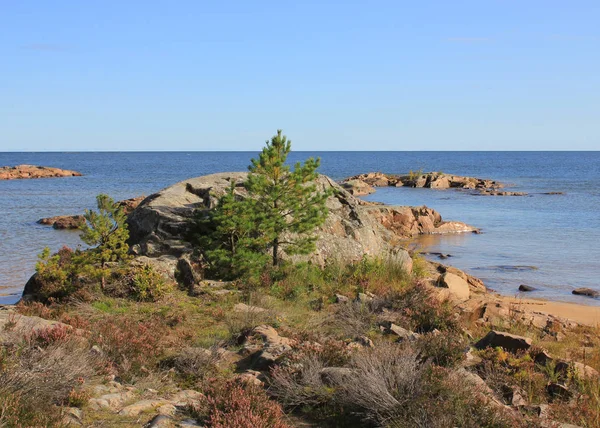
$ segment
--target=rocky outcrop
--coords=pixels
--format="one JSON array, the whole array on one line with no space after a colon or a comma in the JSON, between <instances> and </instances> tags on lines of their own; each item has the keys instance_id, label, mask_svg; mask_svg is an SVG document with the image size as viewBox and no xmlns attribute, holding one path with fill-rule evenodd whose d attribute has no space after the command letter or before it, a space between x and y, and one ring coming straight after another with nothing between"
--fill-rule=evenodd
<instances>
[{"instance_id":1,"label":"rocky outcrop","mask_svg":"<svg viewBox=\"0 0 600 428\"><path fill-rule=\"evenodd\" d=\"M462 223L443 221L439 213L426 207L396 207L365 204L328 177L322 175L317 178L317 185L320 190L331 190L333 195L326 201L330 213L324 224L316 230L316 251L307 258L319 265L330 259L338 259L344 262L358 261L365 255L372 256L391 257L402 263L410 270L413 262L406 250L400 246L403 240L422 234L468 232L476 230ZM179 258L192 252L192 247L187 238L191 222L197 210L211 210L234 182L238 197L245 197L245 190L242 184L247 177L247 173L219 173L185 180L146 198L128 218L131 246L137 255L153 258L167 255Z\"/></svg>"},{"instance_id":2,"label":"rocky outcrop","mask_svg":"<svg viewBox=\"0 0 600 428\"><path fill-rule=\"evenodd\" d=\"M494 196L526 196L528 193L522 192L498 191L505 184L493 180L446 174L441 172L413 173L406 175L399 175L385 174L378 172L371 172L350 177L342 181L342 186L350 190L357 196L373 193L375 191L372 187L406 187L419 188L448 189L450 188L472 190L475 195ZM370 188L372 191L366 190Z\"/></svg>"},{"instance_id":3,"label":"rocky outcrop","mask_svg":"<svg viewBox=\"0 0 600 428\"><path fill-rule=\"evenodd\" d=\"M117 202L117 206L122 209L125 214L128 215L135 210L146 197L144 196L138 196L140 197L136 197L123 200Z\"/></svg>"},{"instance_id":4,"label":"rocky outcrop","mask_svg":"<svg viewBox=\"0 0 600 428\"><path fill-rule=\"evenodd\" d=\"M66 170L58 168L30 165L19 165L12 167L8 166L4 167L0 167L0 180L24 179L43 178L59 177L82 176L82 174L76 171Z\"/></svg>"},{"instance_id":5,"label":"rocky outcrop","mask_svg":"<svg viewBox=\"0 0 600 428\"><path fill-rule=\"evenodd\" d=\"M449 292L449 297L454 300L463 301L467 301L470 297L470 288L468 282L464 279L459 276L449 272L447 272L439 276L437 283L438 287L446 288Z\"/></svg>"},{"instance_id":6,"label":"rocky outcrop","mask_svg":"<svg viewBox=\"0 0 600 428\"><path fill-rule=\"evenodd\" d=\"M46 218L42 218L36 222L39 224L51 226L55 229L79 229L85 222L85 218L81 215L66 215L64 216L58 216Z\"/></svg>"},{"instance_id":7,"label":"rocky outcrop","mask_svg":"<svg viewBox=\"0 0 600 428\"><path fill-rule=\"evenodd\" d=\"M347 190L351 194L355 196L362 196L374 193L376 191L374 187L361 180L347 180L341 184L343 188Z\"/></svg>"},{"instance_id":8,"label":"rocky outcrop","mask_svg":"<svg viewBox=\"0 0 600 428\"><path fill-rule=\"evenodd\" d=\"M38 224L51 226L55 229L79 229L85 222L83 215L64 215L62 216L58 216L43 218L37 221ZM123 209L124 213L128 216L145 198L145 196L141 196L120 201L117 202L117 206Z\"/></svg>"},{"instance_id":9,"label":"rocky outcrop","mask_svg":"<svg viewBox=\"0 0 600 428\"><path fill-rule=\"evenodd\" d=\"M527 350L531 347L532 343L531 339L521 336L514 335L509 333L492 330L482 339L475 345L476 348L481 349L488 347L501 347L508 351L513 352L521 350Z\"/></svg>"},{"instance_id":10,"label":"rocky outcrop","mask_svg":"<svg viewBox=\"0 0 600 428\"><path fill-rule=\"evenodd\" d=\"M480 188L487 189L494 189L503 188L503 184L493 180L446 174L441 172L413 173L405 175L401 175L385 174L377 172L369 172L371 173L362 174L348 178L343 182L349 182L355 180L360 181L375 187L388 187L386 186L401 187L434 188L441 189L455 188L472 189Z\"/></svg>"}]
</instances>

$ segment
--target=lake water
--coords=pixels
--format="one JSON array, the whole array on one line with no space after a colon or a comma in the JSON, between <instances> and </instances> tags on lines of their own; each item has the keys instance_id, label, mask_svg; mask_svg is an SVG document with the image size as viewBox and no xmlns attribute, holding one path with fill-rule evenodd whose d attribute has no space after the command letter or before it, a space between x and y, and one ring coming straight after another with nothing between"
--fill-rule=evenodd
<instances>
[{"instance_id":1,"label":"lake water","mask_svg":"<svg viewBox=\"0 0 600 428\"><path fill-rule=\"evenodd\" d=\"M463 191L401 188L381 188L365 199L400 205L426 205L439 211L444 219L462 221L482 229L484 233L426 237L414 241L423 251L447 253L453 256L444 261L481 278L488 286L503 294L514 295L520 283L540 288L527 296L595 304L600 302L571 295L571 289L578 287L600 288L600 152L293 152L289 159L293 162L315 155L322 158L320 171L337 180L364 172L406 173L410 170L434 171L492 179L511 184L510 190L529 192L527 197L474 196ZM56 230L35 223L42 217L82 213L85 208L95 208L95 195L105 192L117 200L151 194L176 182L195 176L224 171L245 171L254 152L144 152L84 153L0 153L0 166L23 164L45 165L80 171L84 177L0 181L0 303L10 303L17 300L25 283L34 270L37 255L46 245L55 251L64 244L75 247L80 243L77 232ZM543 195L544 192L564 192L564 195Z\"/></svg>"}]
</instances>

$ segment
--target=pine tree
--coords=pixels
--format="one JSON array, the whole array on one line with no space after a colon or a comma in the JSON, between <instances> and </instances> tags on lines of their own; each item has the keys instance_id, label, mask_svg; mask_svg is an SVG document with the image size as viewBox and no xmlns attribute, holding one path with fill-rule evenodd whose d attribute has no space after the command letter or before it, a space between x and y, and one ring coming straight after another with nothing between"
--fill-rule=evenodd
<instances>
[{"instance_id":1,"label":"pine tree","mask_svg":"<svg viewBox=\"0 0 600 428\"><path fill-rule=\"evenodd\" d=\"M213 272L224 278L235 278L248 274L253 275L265 266L268 257L265 253L266 241L259 233L254 210L254 201L247 198L241 198L235 194L235 183L231 183L229 190L219 201L217 207L208 214L202 212L198 223L197 234L201 246Z\"/></svg>"},{"instance_id":2,"label":"pine tree","mask_svg":"<svg viewBox=\"0 0 600 428\"><path fill-rule=\"evenodd\" d=\"M268 142L257 159L252 159L249 168L250 173L244 186L248 191L255 223L259 229L261 237L267 241L267 249L272 253L272 265L278 265L282 252L288 254L307 254L314 250L316 237L309 233L323 223L327 216L326 200L329 196L329 192L318 192L314 181L319 176L316 171L320 164L320 159L309 158L302 164L297 161L293 170L285 163L291 150L291 142L279 129L276 135Z\"/></svg>"},{"instance_id":3,"label":"pine tree","mask_svg":"<svg viewBox=\"0 0 600 428\"><path fill-rule=\"evenodd\" d=\"M84 217L86 221L81 228L81 240L94 248L90 251L103 268L107 262L121 261L127 259L128 252L129 248L126 242L129 236L128 228L125 222L126 216L123 210L107 195L101 194L96 197L98 211L86 210Z\"/></svg>"}]
</instances>

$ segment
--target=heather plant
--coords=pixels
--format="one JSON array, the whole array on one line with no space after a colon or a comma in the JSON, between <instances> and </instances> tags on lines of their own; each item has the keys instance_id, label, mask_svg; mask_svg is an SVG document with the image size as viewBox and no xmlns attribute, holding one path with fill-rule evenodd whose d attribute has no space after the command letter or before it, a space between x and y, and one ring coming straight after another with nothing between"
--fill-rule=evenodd
<instances>
[{"instance_id":1,"label":"heather plant","mask_svg":"<svg viewBox=\"0 0 600 428\"><path fill-rule=\"evenodd\" d=\"M275 402L270 400L262 387L235 379L223 382L217 381L204 391L207 399L197 405L191 407L192 413L207 426L213 428L287 428L291 427L284 421L284 414L280 406Z\"/></svg>"},{"instance_id":2,"label":"heather plant","mask_svg":"<svg viewBox=\"0 0 600 428\"><path fill-rule=\"evenodd\" d=\"M100 347L108 360L116 371L123 376L131 376L140 372L143 367L155 365L163 355L165 350L165 337L168 332L168 327L155 318L139 321L125 315L102 318L93 324L90 338L92 342Z\"/></svg>"}]
</instances>

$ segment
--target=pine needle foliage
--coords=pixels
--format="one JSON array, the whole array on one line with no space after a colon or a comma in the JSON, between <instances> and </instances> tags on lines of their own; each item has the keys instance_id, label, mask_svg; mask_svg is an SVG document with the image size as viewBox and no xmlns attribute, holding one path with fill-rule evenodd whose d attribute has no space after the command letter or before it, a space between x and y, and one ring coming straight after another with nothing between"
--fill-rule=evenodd
<instances>
[{"instance_id":1,"label":"pine needle foliage","mask_svg":"<svg viewBox=\"0 0 600 428\"><path fill-rule=\"evenodd\" d=\"M234 182L215 209L209 212L201 212L193 234L214 273L223 278L235 278L243 276L257 276L268 264L279 265L282 255L307 254L315 250L316 237L310 233L325 221L328 213L325 202L331 193L318 188L315 182L320 160L310 158L303 163L297 162L293 169L285 163L291 150L291 142L278 130L276 135L268 141L257 159L252 159L247 180L243 184L248 195L237 194Z\"/></svg>"},{"instance_id":2,"label":"pine needle foliage","mask_svg":"<svg viewBox=\"0 0 600 428\"><path fill-rule=\"evenodd\" d=\"M207 214L203 213L199 223L200 246L204 249L204 253L211 266L212 271L222 278L229 279L237 278L246 275L254 276L266 265L269 256L265 253L266 242L259 229L256 219L253 201L247 198L242 198L235 193L235 183L231 183L229 190L220 200L216 208Z\"/></svg>"},{"instance_id":3,"label":"pine needle foliage","mask_svg":"<svg viewBox=\"0 0 600 428\"><path fill-rule=\"evenodd\" d=\"M296 254L307 254L315 250L316 237L310 234L315 228L323 224L327 216L326 200L329 196L328 192L318 191L315 182L318 176L317 169L320 164L320 159L309 158L302 164L298 161L292 170L286 161L291 149L291 141L280 131L268 141L257 159L252 159L249 168L250 173L245 185L252 203L252 208L262 235L267 241L267 247L272 255L272 264L275 266L279 264L282 252L289 255Z\"/></svg>"},{"instance_id":4,"label":"pine needle foliage","mask_svg":"<svg viewBox=\"0 0 600 428\"><path fill-rule=\"evenodd\" d=\"M122 208L117 205L112 198L105 194L99 194L96 198L98 211L86 210L84 217L86 221L81 228L81 236L82 241L94 248L92 250L96 262L100 263L103 268L107 262L116 262L128 259L128 252L129 248L127 242L129 235L128 229L125 222L126 216Z\"/></svg>"}]
</instances>

